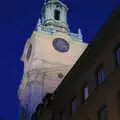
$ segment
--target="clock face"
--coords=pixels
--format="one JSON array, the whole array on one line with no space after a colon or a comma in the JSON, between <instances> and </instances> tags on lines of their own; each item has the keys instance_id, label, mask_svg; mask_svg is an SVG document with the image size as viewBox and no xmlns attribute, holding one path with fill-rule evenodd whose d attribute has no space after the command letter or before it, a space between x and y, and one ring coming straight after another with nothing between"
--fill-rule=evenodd
<instances>
[{"instance_id":1,"label":"clock face","mask_svg":"<svg viewBox=\"0 0 120 120\"><path fill-rule=\"evenodd\" d=\"M57 38L53 40L53 46L57 51L62 52L67 52L69 49L69 43L65 40L61 38Z\"/></svg>"},{"instance_id":2,"label":"clock face","mask_svg":"<svg viewBox=\"0 0 120 120\"><path fill-rule=\"evenodd\" d=\"M32 44L30 44L30 45L27 52L27 56L26 57L28 61L29 59L31 54L32 48Z\"/></svg>"}]
</instances>

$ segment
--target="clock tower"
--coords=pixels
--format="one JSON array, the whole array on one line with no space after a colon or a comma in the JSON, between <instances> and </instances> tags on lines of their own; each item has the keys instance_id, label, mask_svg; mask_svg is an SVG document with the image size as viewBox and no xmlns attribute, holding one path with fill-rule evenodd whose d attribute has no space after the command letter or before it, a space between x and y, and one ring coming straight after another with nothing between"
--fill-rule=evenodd
<instances>
[{"instance_id":1,"label":"clock tower","mask_svg":"<svg viewBox=\"0 0 120 120\"><path fill-rule=\"evenodd\" d=\"M29 120L30 120L32 114L35 110L36 106L40 103L42 103L42 100L46 93L53 93L66 75L86 48L87 44L83 42L82 37L80 30L79 30L78 34L72 33L70 32L69 27L67 23L67 15L68 7L60 1L58 0L47 0L49 1L45 2L42 8L41 13L41 19L38 20L38 25L37 23L36 28L33 32L31 36L27 41L25 45L24 51L22 56L22 60L24 63L24 72L18 92L19 97L21 104L22 107L21 114L22 119Z\"/></svg>"}]
</instances>

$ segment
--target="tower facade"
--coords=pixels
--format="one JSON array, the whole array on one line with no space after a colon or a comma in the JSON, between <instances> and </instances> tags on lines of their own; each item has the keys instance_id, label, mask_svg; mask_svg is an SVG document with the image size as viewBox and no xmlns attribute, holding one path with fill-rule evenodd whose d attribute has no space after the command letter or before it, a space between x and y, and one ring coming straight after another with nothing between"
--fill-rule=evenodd
<instances>
[{"instance_id":1,"label":"tower facade","mask_svg":"<svg viewBox=\"0 0 120 120\"><path fill-rule=\"evenodd\" d=\"M72 67L75 63L76 61L81 55L86 48L87 44L83 42L82 37L80 30L78 34L72 33L70 32L69 27L67 23L67 13L68 9L67 6L60 1L58 0L47 0L49 1L45 2L41 11L41 21L39 18L36 28L33 32L31 36L27 41L25 45L24 51L22 56L22 60L24 63L24 72L18 92L22 108L21 115L22 119L25 119L30 120L32 114L35 110L37 105L42 102L42 98L47 94L45 93L53 93L55 89L56 89L68 72Z\"/></svg>"}]
</instances>

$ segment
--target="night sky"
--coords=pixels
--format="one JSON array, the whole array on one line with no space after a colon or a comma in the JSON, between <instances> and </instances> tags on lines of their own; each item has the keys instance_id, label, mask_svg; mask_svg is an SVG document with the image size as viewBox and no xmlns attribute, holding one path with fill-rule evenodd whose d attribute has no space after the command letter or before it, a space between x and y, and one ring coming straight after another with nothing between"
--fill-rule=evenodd
<instances>
[{"instance_id":1,"label":"night sky","mask_svg":"<svg viewBox=\"0 0 120 120\"><path fill-rule=\"evenodd\" d=\"M40 11L41 7L43 4L43 0L0 0L0 43L1 41L0 48L0 82L0 115L1 120L18 120L19 118L19 103L17 94L17 90L21 80L23 71L23 64L20 59L21 56L23 51L24 45L27 39L31 36L32 32L34 29L37 22L38 18L40 15ZM82 32L84 36L84 41L89 42L90 42L111 14L114 9L119 5L120 1L120 0L61 0L68 5L69 9L68 17L68 21L71 31L76 33L79 27L80 27Z\"/></svg>"}]
</instances>

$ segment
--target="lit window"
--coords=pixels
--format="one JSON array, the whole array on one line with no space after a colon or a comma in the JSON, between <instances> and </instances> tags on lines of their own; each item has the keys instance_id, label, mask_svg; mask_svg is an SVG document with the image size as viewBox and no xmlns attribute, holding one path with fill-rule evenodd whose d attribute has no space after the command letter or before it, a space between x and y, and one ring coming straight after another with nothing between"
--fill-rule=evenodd
<instances>
[{"instance_id":1,"label":"lit window","mask_svg":"<svg viewBox=\"0 0 120 120\"><path fill-rule=\"evenodd\" d=\"M89 96L88 84L85 84L83 87L83 101L84 103L85 99L86 101Z\"/></svg>"},{"instance_id":2,"label":"lit window","mask_svg":"<svg viewBox=\"0 0 120 120\"><path fill-rule=\"evenodd\" d=\"M97 81L97 82L98 87L100 85L105 81L106 77L106 70L103 66L99 65L101 66L97 69L96 73Z\"/></svg>"},{"instance_id":3,"label":"lit window","mask_svg":"<svg viewBox=\"0 0 120 120\"><path fill-rule=\"evenodd\" d=\"M76 97L73 97L72 101L71 102L71 113L74 114L72 113L76 112L77 108L77 102Z\"/></svg>"},{"instance_id":4,"label":"lit window","mask_svg":"<svg viewBox=\"0 0 120 120\"><path fill-rule=\"evenodd\" d=\"M115 51L116 64L116 65L120 65L120 47L118 47Z\"/></svg>"},{"instance_id":5,"label":"lit window","mask_svg":"<svg viewBox=\"0 0 120 120\"><path fill-rule=\"evenodd\" d=\"M59 10L55 10L54 12L54 16L55 20L60 20L60 11Z\"/></svg>"},{"instance_id":6,"label":"lit window","mask_svg":"<svg viewBox=\"0 0 120 120\"><path fill-rule=\"evenodd\" d=\"M108 120L108 111L106 106L104 105L98 112L98 120Z\"/></svg>"}]
</instances>

